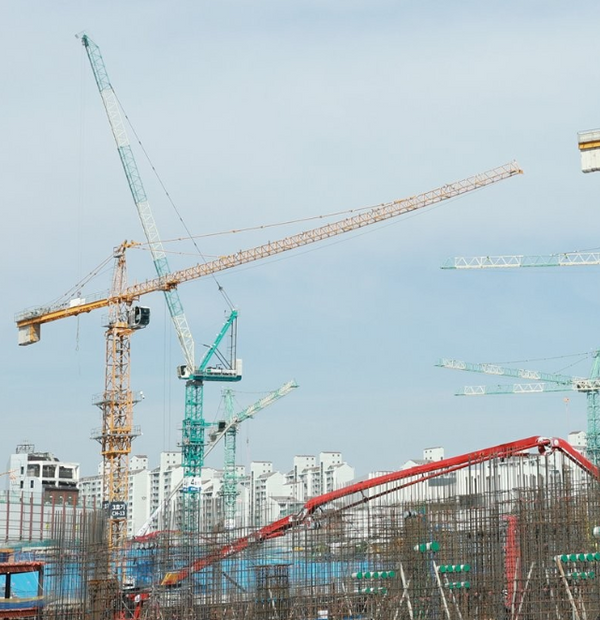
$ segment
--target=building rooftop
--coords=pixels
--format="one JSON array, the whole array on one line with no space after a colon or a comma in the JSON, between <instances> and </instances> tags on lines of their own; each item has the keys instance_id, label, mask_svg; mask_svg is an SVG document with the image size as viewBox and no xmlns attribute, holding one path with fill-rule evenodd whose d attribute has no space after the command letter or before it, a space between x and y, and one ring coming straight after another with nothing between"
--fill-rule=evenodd
<instances>
[{"instance_id":1,"label":"building rooftop","mask_svg":"<svg viewBox=\"0 0 600 620\"><path fill-rule=\"evenodd\" d=\"M258 480L262 479L264 480L270 477L274 476L280 472L268 472L263 474L262 473L259 477L258 475Z\"/></svg>"},{"instance_id":2,"label":"building rooftop","mask_svg":"<svg viewBox=\"0 0 600 620\"><path fill-rule=\"evenodd\" d=\"M28 461L42 461L59 462L59 459L52 454L48 452L41 452L37 453L28 453L27 458Z\"/></svg>"}]
</instances>

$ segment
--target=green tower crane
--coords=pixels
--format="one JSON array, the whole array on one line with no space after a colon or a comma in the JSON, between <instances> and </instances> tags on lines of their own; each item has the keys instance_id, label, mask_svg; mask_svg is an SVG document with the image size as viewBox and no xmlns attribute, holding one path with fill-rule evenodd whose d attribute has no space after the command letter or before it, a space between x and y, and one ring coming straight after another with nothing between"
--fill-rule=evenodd
<instances>
[{"instance_id":1,"label":"green tower crane","mask_svg":"<svg viewBox=\"0 0 600 620\"><path fill-rule=\"evenodd\" d=\"M272 392L238 413L234 413L233 392L229 387L222 391L227 415L227 419L220 424L219 431L211 437L211 441L217 441L224 436L224 463L222 492L224 500L225 527L228 531L235 527L236 517L236 499L239 494L238 485L238 476L236 470L236 454L237 432L240 423L251 418L257 413L285 396L299 386L295 381L291 380L278 389Z\"/></svg>"},{"instance_id":2,"label":"green tower crane","mask_svg":"<svg viewBox=\"0 0 600 620\"><path fill-rule=\"evenodd\" d=\"M506 368L490 364L471 364L454 360L439 360L438 366L491 374L520 377L534 382L525 384L501 385L495 387L477 386L467 386L458 395L482 395L486 394L531 393L572 390L585 393L587 397L587 451L589 459L596 465L600 465L600 351L596 349L593 353L593 362L589 377L583 378ZM442 269L457 269L461 270L486 269L589 266L600 264L600 252L569 252L547 255L508 255L465 257L456 257L449 259L442 265ZM581 155L581 168L584 173L600 171L600 130L590 130L578 133L578 145Z\"/></svg>"},{"instance_id":3,"label":"green tower crane","mask_svg":"<svg viewBox=\"0 0 600 620\"><path fill-rule=\"evenodd\" d=\"M593 354L593 362L588 378L583 378L504 368L489 364L471 364L454 360L442 360L436 365L449 368L524 378L533 381L525 384L503 385L494 387L478 386L466 386L458 395L524 394L573 390L585 393L587 398L587 455L594 464L600 465L600 351L596 350ZM445 261L441 269L454 270L506 269L521 268L570 267L600 265L600 252L566 252L547 255L506 255L463 257L454 257Z\"/></svg>"},{"instance_id":4,"label":"green tower crane","mask_svg":"<svg viewBox=\"0 0 600 620\"><path fill-rule=\"evenodd\" d=\"M238 479L235 473L237 429L240 423L251 418L258 412L274 403L299 385L295 381L291 380L278 389L270 393L238 413L233 414L233 405L232 390L226 389L223 393L226 405L227 419L213 424L217 427L213 432L208 434L208 440L205 445L205 458L214 449L221 439L225 438L224 463L224 485L223 494L225 498L226 514L226 526L235 523L235 500L238 494L237 487ZM170 504L175 494L179 492L186 479L185 478L153 512L147 520L136 533L136 537L142 537L147 535L155 524L157 525L160 516Z\"/></svg>"},{"instance_id":5,"label":"green tower crane","mask_svg":"<svg viewBox=\"0 0 600 620\"><path fill-rule=\"evenodd\" d=\"M445 358L438 361L435 366L452 369L480 373L488 375L519 378L529 381L528 383L504 384L493 386L466 386L455 394L461 396L476 396L506 394L532 394L536 393L574 391L586 394L587 400L587 451L589 459L595 464L600 464L600 351L593 351L593 362L589 377L577 377L528 369L511 368L489 363L471 363L459 360Z\"/></svg>"}]
</instances>

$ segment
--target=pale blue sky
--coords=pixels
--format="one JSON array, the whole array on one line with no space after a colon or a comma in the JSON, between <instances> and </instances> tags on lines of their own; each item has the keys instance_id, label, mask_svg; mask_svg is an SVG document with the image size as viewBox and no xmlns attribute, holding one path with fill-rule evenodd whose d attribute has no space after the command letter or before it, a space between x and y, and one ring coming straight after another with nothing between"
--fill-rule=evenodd
<instances>
[{"instance_id":1,"label":"pale blue sky","mask_svg":"<svg viewBox=\"0 0 600 620\"><path fill-rule=\"evenodd\" d=\"M191 231L198 234L278 222L381 203L419 193L516 159L526 175L394 223L219 277L240 312L239 351L246 372L237 397L241 407L294 377L302 387L242 429L238 461L273 460L278 469L290 467L292 455L339 449L359 473L395 468L435 444L455 454L535 434L563 436L585 426L585 397L574 394L476 399L452 397L460 385L486 382L484 378L434 368L435 359L445 356L477 361L530 360L592 351L600 342L595 325L598 270L458 273L439 270L447 256L506 253L544 253L598 247L600 176L580 173L576 131L600 125L597 30L600 8L597 2L458 3L381 1L199 2L2 2L0 11L3 130L0 157L5 222L4 291L0 331L4 430L0 435L0 457L25 438L94 473L100 449L88 436L101 419L90 398L102 390L104 355L101 316L91 315L45 326L39 345L17 348L13 313L57 298L126 239L143 238L83 48L73 35L84 29L101 48L115 89ZM184 392L173 371L181 359L159 294L146 298L153 311L152 325L133 339L133 386L147 395L135 412L144 432L133 447L156 463L160 450L177 448ZM180 292L198 343L210 342L223 322L225 308L212 280L186 284ZM309 228L311 223L198 241L206 255L223 254ZM185 233L138 152L150 200L165 240ZM131 281L153 275L149 255L131 253ZM219 386L208 386L207 419L215 416ZM571 359L528 363L547 371L564 368ZM190 255L172 256L174 269L194 263ZM567 371L586 375L590 359ZM190 243L170 246L176 251L193 252ZM208 463L219 466L220 456L215 450Z\"/></svg>"}]
</instances>

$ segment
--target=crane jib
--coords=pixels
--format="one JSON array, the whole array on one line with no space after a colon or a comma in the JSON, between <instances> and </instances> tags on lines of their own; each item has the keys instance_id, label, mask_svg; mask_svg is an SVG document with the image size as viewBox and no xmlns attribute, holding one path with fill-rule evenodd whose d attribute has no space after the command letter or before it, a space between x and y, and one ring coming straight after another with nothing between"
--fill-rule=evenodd
<instances>
[{"instance_id":1,"label":"crane jib","mask_svg":"<svg viewBox=\"0 0 600 620\"><path fill-rule=\"evenodd\" d=\"M145 294L158 291L170 291L180 284L187 282L300 247L394 217L479 188L484 184L488 185L522 173L517 164L513 162L462 181L404 200L387 203L364 214L349 218L256 247L248 249L182 270L176 271L160 277L127 287L119 298L125 301L132 301ZM99 300L72 307L72 300L21 312L16 317L17 327L38 326L44 323L76 315L106 306L117 299L105 293ZM449 191L450 187L456 187L456 193Z\"/></svg>"}]
</instances>

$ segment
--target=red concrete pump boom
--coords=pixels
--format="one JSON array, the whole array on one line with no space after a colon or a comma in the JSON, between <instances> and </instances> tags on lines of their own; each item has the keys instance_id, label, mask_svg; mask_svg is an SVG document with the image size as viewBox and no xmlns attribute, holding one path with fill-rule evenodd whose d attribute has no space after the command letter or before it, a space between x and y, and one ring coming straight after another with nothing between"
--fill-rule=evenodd
<instances>
[{"instance_id":1,"label":"red concrete pump boom","mask_svg":"<svg viewBox=\"0 0 600 620\"><path fill-rule=\"evenodd\" d=\"M357 495L356 501L343 507L347 508L361 504L411 485L474 465L498 458L504 458L526 453L528 450L537 449L541 455L548 455L556 451L560 452L595 479L600 479L599 469L563 439L534 436L446 459L430 462L370 479L318 496L307 501L299 512L280 519L247 536L242 537L199 559L186 568L166 574L161 585L170 586L176 585L194 573L250 547L284 535L292 529L308 525L315 511L336 500ZM369 495L364 492L382 485L391 485L378 493ZM400 483L395 486L389 483Z\"/></svg>"}]
</instances>

